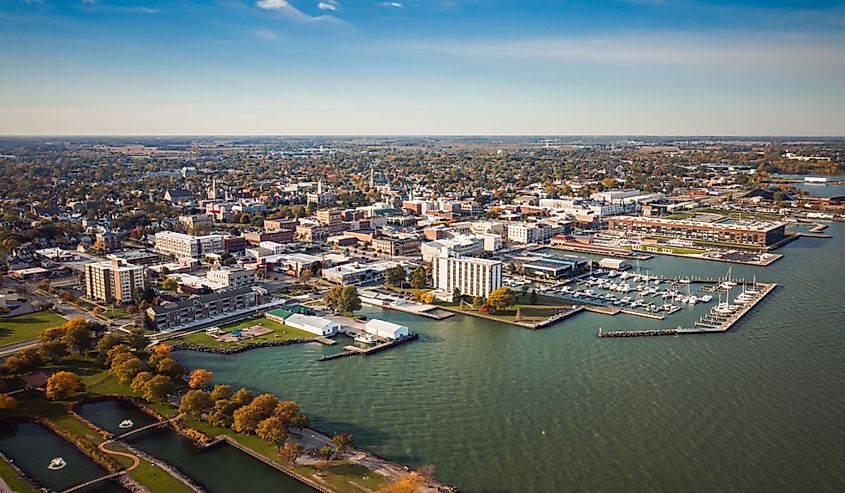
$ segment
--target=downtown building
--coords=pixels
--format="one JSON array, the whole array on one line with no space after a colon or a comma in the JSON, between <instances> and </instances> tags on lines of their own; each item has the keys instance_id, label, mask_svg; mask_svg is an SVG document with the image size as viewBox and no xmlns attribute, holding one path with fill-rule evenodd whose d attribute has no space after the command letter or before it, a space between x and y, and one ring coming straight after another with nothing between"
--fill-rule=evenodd
<instances>
[{"instance_id":1,"label":"downtown building","mask_svg":"<svg viewBox=\"0 0 845 493\"><path fill-rule=\"evenodd\" d=\"M198 258L208 254L223 254L226 250L224 236L216 234L197 236L167 231L155 233L155 249L161 253L178 257L185 257Z\"/></svg>"},{"instance_id":2,"label":"downtown building","mask_svg":"<svg viewBox=\"0 0 845 493\"><path fill-rule=\"evenodd\" d=\"M146 286L143 266L138 266L131 264L120 258L114 258L108 261L97 262L85 265L85 276L86 294L89 299L109 303L116 303L121 304L132 303L135 299L137 294L142 293Z\"/></svg>"},{"instance_id":3,"label":"downtown building","mask_svg":"<svg viewBox=\"0 0 845 493\"><path fill-rule=\"evenodd\" d=\"M659 236L706 242L729 243L765 248L785 239L785 224L778 222L748 221L738 221L731 223L712 223L684 220L677 220L648 217L614 217L608 219L608 229L629 234L638 234L646 236Z\"/></svg>"},{"instance_id":4,"label":"downtown building","mask_svg":"<svg viewBox=\"0 0 845 493\"><path fill-rule=\"evenodd\" d=\"M441 299L452 300L453 294L457 290L462 296L485 297L502 286L503 265L502 261L468 257L458 257L442 255L432 260L432 274L436 290L434 295Z\"/></svg>"}]
</instances>

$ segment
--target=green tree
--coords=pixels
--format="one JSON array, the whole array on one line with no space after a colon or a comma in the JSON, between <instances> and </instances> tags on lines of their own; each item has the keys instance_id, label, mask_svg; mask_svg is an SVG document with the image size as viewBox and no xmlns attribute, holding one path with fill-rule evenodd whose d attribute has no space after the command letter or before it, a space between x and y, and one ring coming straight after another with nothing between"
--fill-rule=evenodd
<instances>
[{"instance_id":1,"label":"green tree","mask_svg":"<svg viewBox=\"0 0 845 493\"><path fill-rule=\"evenodd\" d=\"M78 354L82 354L90 349L93 343L94 339L92 332L86 322L80 323L72 323L72 321L67 324L68 326L64 337L69 350Z\"/></svg>"},{"instance_id":2,"label":"green tree","mask_svg":"<svg viewBox=\"0 0 845 493\"><path fill-rule=\"evenodd\" d=\"M351 313L361 308L361 301L355 286L335 286L330 290L325 299L327 304L344 313Z\"/></svg>"},{"instance_id":3,"label":"green tree","mask_svg":"<svg viewBox=\"0 0 845 493\"><path fill-rule=\"evenodd\" d=\"M411 273L409 277L409 282L412 288L416 289L420 289L425 287L427 283L427 269L423 266L417 266Z\"/></svg>"},{"instance_id":4,"label":"green tree","mask_svg":"<svg viewBox=\"0 0 845 493\"><path fill-rule=\"evenodd\" d=\"M290 427L295 428L301 431L304 428L310 426L310 419L307 415L303 414L296 414L291 420L289 424Z\"/></svg>"},{"instance_id":5,"label":"green tree","mask_svg":"<svg viewBox=\"0 0 845 493\"><path fill-rule=\"evenodd\" d=\"M388 286L399 287L405 282L406 278L406 272L403 266L397 266L389 268L385 272L385 282Z\"/></svg>"}]
</instances>

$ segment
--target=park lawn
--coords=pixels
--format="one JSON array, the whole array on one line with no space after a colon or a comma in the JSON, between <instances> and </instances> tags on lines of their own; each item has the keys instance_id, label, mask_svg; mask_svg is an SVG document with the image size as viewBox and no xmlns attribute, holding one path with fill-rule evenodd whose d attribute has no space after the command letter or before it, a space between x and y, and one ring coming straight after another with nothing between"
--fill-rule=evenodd
<instances>
[{"instance_id":1,"label":"park lawn","mask_svg":"<svg viewBox=\"0 0 845 493\"><path fill-rule=\"evenodd\" d=\"M194 491L181 481L172 476L166 471L154 464L143 459L141 459L140 465L129 473L131 477L145 486L151 491L155 492L178 493L191 493ZM113 450L131 453L123 447L119 447L115 444L111 444L107 446ZM126 460L131 463L128 457Z\"/></svg>"},{"instance_id":2,"label":"park lawn","mask_svg":"<svg viewBox=\"0 0 845 493\"><path fill-rule=\"evenodd\" d=\"M54 312L48 311L41 311L28 314L4 318L0 318L0 345L5 345L38 338L39 335L46 329L64 324L67 320Z\"/></svg>"},{"instance_id":3,"label":"park lawn","mask_svg":"<svg viewBox=\"0 0 845 493\"><path fill-rule=\"evenodd\" d=\"M564 300L538 294L536 303L530 304L530 295L520 296L518 291L515 293L516 303L510 306L505 310L492 313L481 313L466 304L461 305L454 303L437 302L437 303L471 315L476 314L487 316L507 322L537 322L550 318L560 311L565 311L571 309L573 305ZM515 316L518 308L521 313L521 319L517 321ZM525 302L521 302L524 298Z\"/></svg>"},{"instance_id":4,"label":"park lawn","mask_svg":"<svg viewBox=\"0 0 845 493\"><path fill-rule=\"evenodd\" d=\"M282 324L264 317L260 317L243 321L222 326L221 329L225 331L230 331L239 328L246 328L255 325L261 325L274 331L267 334L230 343L222 343L217 341L203 331L192 333L174 341L202 345L210 347L214 347L233 348L256 342L263 342L278 341L301 338L311 338L316 337L315 334L291 327Z\"/></svg>"},{"instance_id":5,"label":"park lawn","mask_svg":"<svg viewBox=\"0 0 845 493\"><path fill-rule=\"evenodd\" d=\"M40 491L18 476L17 471L14 470L13 467L4 460L0 460L0 475L12 490L18 493L39 493Z\"/></svg>"},{"instance_id":6,"label":"park lawn","mask_svg":"<svg viewBox=\"0 0 845 493\"><path fill-rule=\"evenodd\" d=\"M684 220L689 219L695 216L695 214L687 213L676 213L678 214L673 214L665 217L666 219L679 220Z\"/></svg>"},{"instance_id":7,"label":"park lawn","mask_svg":"<svg viewBox=\"0 0 845 493\"><path fill-rule=\"evenodd\" d=\"M299 465L292 467L296 472L310 478L316 473L322 473L322 480L333 486L335 491L342 493L361 493L361 489L349 483L353 482L371 490L376 490L387 483L386 478L361 466L345 461L334 461L322 469ZM230 429L216 427L205 421L197 419L186 420L187 425L213 437L220 435L225 435L270 460L279 464L288 465L278 459L278 449L273 445L253 435L238 433Z\"/></svg>"},{"instance_id":8,"label":"park lawn","mask_svg":"<svg viewBox=\"0 0 845 493\"><path fill-rule=\"evenodd\" d=\"M118 307L111 309L107 310L101 313L102 316L111 319L121 319L129 317L131 315L126 307Z\"/></svg>"}]
</instances>

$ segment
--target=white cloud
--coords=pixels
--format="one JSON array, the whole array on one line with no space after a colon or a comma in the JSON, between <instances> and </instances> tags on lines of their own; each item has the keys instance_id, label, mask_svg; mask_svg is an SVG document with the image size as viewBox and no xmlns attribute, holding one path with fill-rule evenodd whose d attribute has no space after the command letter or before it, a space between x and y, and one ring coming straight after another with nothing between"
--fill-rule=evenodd
<instances>
[{"instance_id":1,"label":"white cloud","mask_svg":"<svg viewBox=\"0 0 845 493\"><path fill-rule=\"evenodd\" d=\"M816 71L824 73L845 75L845 57L841 56L845 48L845 38L840 36L824 37L766 33L750 35L739 33L713 33L709 35L693 35L663 32L644 35L614 35L579 38L564 38L558 37L502 40L477 40L473 41L453 40L415 43L402 46L446 55L467 58L552 63L577 63L628 66L670 67L710 71L717 73L728 71L739 72L770 71L795 74L800 71Z\"/></svg>"},{"instance_id":2,"label":"white cloud","mask_svg":"<svg viewBox=\"0 0 845 493\"><path fill-rule=\"evenodd\" d=\"M252 34L257 38L268 41L278 41L282 39L282 36L273 30L260 28L253 31Z\"/></svg>"},{"instance_id":3,"label":"white cloud","mask_svg":"<svg viewBox=\"0 0 845 493\"><path fill-rule=\"evenodd\" d=\"M324 22L347 26L351 26L350 24L330 15L326 15L312 16L305 13L295 7L285 0L260 0L255 4L260 9L277 12L293 20L300 22Z\"/></svg>"},{"instance_id":4,"label":"white cloud","mask_svg":"<svg viewBox=\"0 0 845 493\"><path fill-rule=\"evenodd\" d=\"M319 1L317 5L320 10L339 11L341 10L340 3L336 0L327 0L323 1Z\"/></svg>"},{"instance_id":5,"label":"white cloud","mask_svg":"<svg viewBox=\"0 0 845 493\"><path fill-rule=\"evenodd\" d=\"M383 2L378 4L380 7L394 9L403 8L404 6L402 3L393 1L389 1L387 2Z\"/></svg>"}]
</instances>

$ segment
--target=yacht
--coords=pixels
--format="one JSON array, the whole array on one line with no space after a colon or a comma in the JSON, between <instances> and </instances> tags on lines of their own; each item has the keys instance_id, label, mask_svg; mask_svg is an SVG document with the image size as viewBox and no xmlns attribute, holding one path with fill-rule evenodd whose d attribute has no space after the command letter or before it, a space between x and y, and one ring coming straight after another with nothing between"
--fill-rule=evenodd
<instances>
[{"instance_id":1,"label":"yacht","mask_svg":"<svg viewBox=\"0 0 845 493\"><path fill-rule=\"evenodd\" d=\"M690 295L687 299L687 303L691 304L695 304L699 302L699 298L695 295Z\"/></svg>"},{"instance_id":2,"label":"yacht","mask_svg":"<svg viewBox=\"0 0 845 493\"><path fill-rule=\"evenodd\" d=\"M706 303L710 302L712 300L712 296L708 294L706 294L699 298L699 301Z\"/></svg>"},{"instance_id":3,"label":"yacht","mask_svg":"<svg viewBox=\"0 0 845 493\"><path fill-rule=\"evenodd\" d=\"M373 335L366 333L361 332L357 334L354 338L355 342L367 344L374 344L379 341Z\"/></svg>"}]
</instances>

